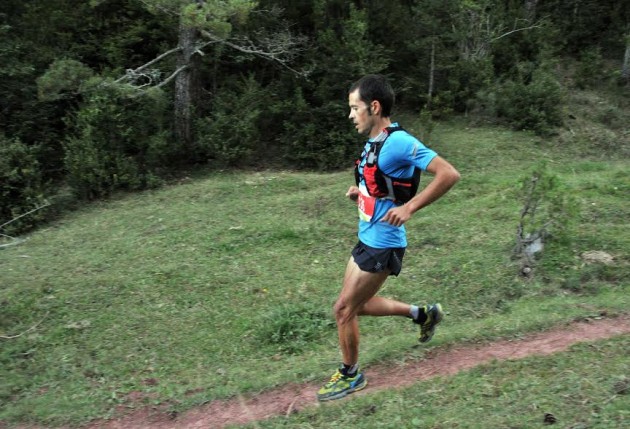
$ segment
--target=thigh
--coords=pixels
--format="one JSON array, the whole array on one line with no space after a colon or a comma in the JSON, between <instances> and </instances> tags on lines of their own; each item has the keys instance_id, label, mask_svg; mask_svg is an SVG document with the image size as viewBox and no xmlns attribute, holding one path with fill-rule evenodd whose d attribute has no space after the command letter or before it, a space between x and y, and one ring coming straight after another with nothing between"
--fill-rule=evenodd
<instances>
[{"instance_id":1,"label":"thigh","mask_svg":"<svg viewBox=\"0 0 630 429\"><path fill-rule=\"evenodd\" d=\"M338 302L345 307L347 307L350 312L355 313L359 311L361 307L375 295L390 274L389 270L385 270L377 273L362 271L351 256L347 266L344 278L342 290L340 294Z\"/></svg>"}]
</instances>

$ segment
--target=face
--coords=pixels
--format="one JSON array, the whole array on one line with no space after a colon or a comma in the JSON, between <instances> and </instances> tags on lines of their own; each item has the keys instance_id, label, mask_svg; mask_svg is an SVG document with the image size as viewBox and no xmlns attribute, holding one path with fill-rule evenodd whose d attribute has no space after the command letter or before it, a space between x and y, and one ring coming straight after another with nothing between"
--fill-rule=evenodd
<instances>
[{"instance_id":1,"label":"face","mask_svg":"<svg viewBox=\"0 0 630 429\"><path fill-rule=\"evenodd\" d=\"M360 99L359 93L359 89L357 89L349 94L349 104L350 110L349 119L351 119L354 124L357 131L361 134L369 135L375 124L375 117L372 113L370 106Z\"/></svg>"}]
</instances>

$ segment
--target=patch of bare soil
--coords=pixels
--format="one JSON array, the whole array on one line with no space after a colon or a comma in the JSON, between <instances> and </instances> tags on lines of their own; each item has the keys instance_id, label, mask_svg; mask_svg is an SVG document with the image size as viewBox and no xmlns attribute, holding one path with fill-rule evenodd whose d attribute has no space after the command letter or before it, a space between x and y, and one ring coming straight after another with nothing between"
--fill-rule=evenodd
<instances>
[{"instance_id":1,"label":"patch of bare soil","mask_svg":"<svg viewBox=\"0 0 630 429\"><path fill-rule=\"evenodd\" d=\"M379 390L403 387L438 376L446 376L496 360L513 360L535 355L547 355L567 350L571 345L581 342L599 340L630 333L630 316L614 318L588 319L516 339L469 345L463 345L433 349L421 360L406 363L392 367L377 365L366 368L366 374L369 380L368 388L351 396L365 395ZM277 416L287 415L318 404L315 395L321 384L289 384L279 388L255 394L250 394L227 400L215 401L198 407L176 416L156 409L146 408L116 419L96 421L86 427L90 429L193 429L222 428L229 424L244 424Z\"/></svg>"}]
</instances>

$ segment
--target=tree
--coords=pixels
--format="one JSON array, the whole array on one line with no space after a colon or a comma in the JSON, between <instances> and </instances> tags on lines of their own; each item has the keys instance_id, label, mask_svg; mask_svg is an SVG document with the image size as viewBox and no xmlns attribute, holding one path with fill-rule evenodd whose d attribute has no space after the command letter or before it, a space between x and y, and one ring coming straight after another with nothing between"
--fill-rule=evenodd
<instances>
[{"instance_id":1,"label":"tree","mask_svg":"<svg viewBox=\"0 0 630 429\"><path fill-rule=\"evenodd\" d=\"M288 31L276 33L273 38L264 36L255 42L248 37L233 38L234 26L244 23L257 5L256 1L246 0L140 0L153 13L163 13L179 16L178 46L165 52L152 61L133 69L127 70L126 74L115 82L129 84L142 92L151 87L161 87L175 80L174 101L174 125L176 137L186 150L192 148L194 138L192 128L192 120L200 89L199 72L200 56L204 55L203 49L210 45L221 45L245 54L259 56L276 62L290 69L288 62L299 48L302 39L291 36ZM151 67L173 54L177 55L175 70L163 78L161 72Z\"/></svg>"},{"instance_id":2,"label":"tree","mask_svg":"<svg viewBox=\"0 0 630 429\"><path fill-rule=\"evenodd\" d=\"M621 71L621 75L622 79L626 81L626 83L630 83L630 32L626 37L626 47L624 55L623 63Z\"/></svg>"},{"instance_id":3,"label":"tree","mask_svg":"<svg viewBox=\"0 0 630 429\"><path fill-rule=\"evenodd\" d=\"M351 83L364 74L385 72L389 61L389 55L382 47L371 41L365 10L340 0L318 0L313 3L312 21L315 37L312 41L313 48L304 55L311 68L308 78L297 84L290 95L277 106L283 113L277 120L282 123L282 134L276 137L284 159L293 166L323 169L347 167L357 155L356 137L347 120L347 91Z\"/></svg>"},{"instance_id":4,"label":"tree","mask_svg":"<svg viewBox=\"0 0 630 429\"><path fill-rule=\"evenodd\" d=\"M597 46L615 48L622 42L620 38L628 21L630 10L627 1L607 0L550 0L545 2L540 2L537 9L539 14L549 16L557 30L557 37L552 41L564 49L564 53L571 55L578 53L587 48Z\"/></svg>"},{"instance_id":5,"label":"tree","mask_svg":"<svg viewBox=\"0 0 630 429\"><path fill-rule=\"evenodd\" d=\"M483 59L490 55L493 43L503 38L519 32L541 27L541 22L534 22L536 5L536 1L526 1L522 10L511 11L508 6L505 11L491 0L480 0L476 1L464 0L460 5L458 13L454 21L454 28L460 49L460 57L465 60L476 60ZM516 15L511 22L507 19L510 15Z\"/></svg>"},{"instance_id":6,"label":"tree","mask_svg":"<svg viewBox=\"0 0 630 429\"><path fill-rule=\"evenodd\" d=\"M440 108L440 91L443 97L450 89L448 83L448 76L457 60L457 52L451 32L444 29L453 29L453 18L456 14L457 2L453 1L445 1L432 0L422 2L422 4L413 8L414 26L416 30L416 39L411 46L416 55L420 52L424 53L419 64L419 73L423 86L426 82L426 99L422 102L427 110L426 115L430 115L430 110L435 115ZM434 95L439 96L437 97L434 104Z\"/></svg>"}]
</instances>

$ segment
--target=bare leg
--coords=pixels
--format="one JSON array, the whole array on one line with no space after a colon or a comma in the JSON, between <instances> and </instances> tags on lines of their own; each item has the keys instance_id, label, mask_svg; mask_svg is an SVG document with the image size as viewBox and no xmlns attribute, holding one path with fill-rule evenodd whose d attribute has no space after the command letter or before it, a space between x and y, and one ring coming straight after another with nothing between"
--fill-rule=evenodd
<instances>
[{"instance_id":1,"label":"bare leg","mask_svg":"<svg viewBox=\"0 0 630 429\"><path fill-rule=\"evenodd\" d=\"M390 316L394 315L403 316L410 316L410 305L384 297L374 296L366 303L363 306L360 310L359 315L378 316Z\"/></svg>"},{"instance_id":2,"label":"bare leg","mask_svg":"<svg viewBox=\"0 0 630 429\"><path fill-rule=\"evenodd\" d=\"M359 332L358 315L365 315L380 316L395 315L405 316L409 314L409 305L385 298L374 297L389 275L389 271L378 273L363 272L356 264L351 257L347 266L342 289L334 308L337 325L340 346L345 364L352 365L358 362L359 338Z\"/></svg>"}]
</instances>

